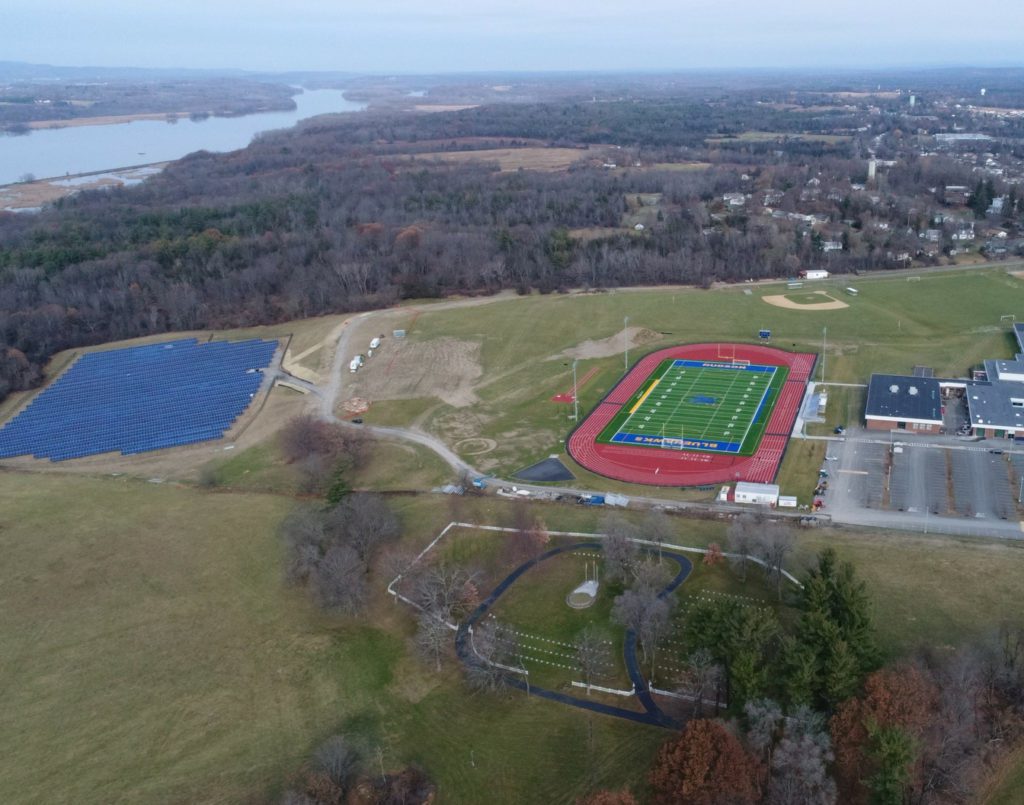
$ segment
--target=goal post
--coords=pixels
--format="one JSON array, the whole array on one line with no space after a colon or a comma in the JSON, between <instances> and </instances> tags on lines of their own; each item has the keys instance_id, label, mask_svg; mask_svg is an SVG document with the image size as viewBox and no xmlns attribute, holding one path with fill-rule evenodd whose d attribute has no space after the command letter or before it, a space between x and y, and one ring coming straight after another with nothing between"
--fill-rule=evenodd
<instances>
[{"instance_id":1,"label":"goal post","mask_svg":"<svg viewBox=\"0 0 1024 805\"><path fill-rule=\"evenodd\" d=\"M736 348L734 344L724 344L720 343L716 345L717 347L717 360L720 362L733 362L736 358Z\"/></svg>"}]
</instances>

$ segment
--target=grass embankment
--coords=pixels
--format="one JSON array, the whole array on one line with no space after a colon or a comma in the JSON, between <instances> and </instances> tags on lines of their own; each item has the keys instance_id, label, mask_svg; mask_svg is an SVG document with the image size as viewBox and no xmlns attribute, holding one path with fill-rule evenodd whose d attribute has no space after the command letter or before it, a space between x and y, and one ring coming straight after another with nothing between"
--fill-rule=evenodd
<instances>
[{"instance_id":1,"label":"grass embankment","mask_svg":"<svg viewBox=\"0 0 1024 805\"><path fill-rule=\"evenodd\" d=\"M354 489L386 492L427 490L456 480L452 469L432 451L415 444L381 440L372 440L366 449L366 459L360 468L347 476L348 485ZM301 493L301 476L295 467L285 462L275 441L271 440L233 454L228 459L218 459L208 464L203 473L213 487L236 491L263 492L296 495Z\"/></svg>"}]
</instances>

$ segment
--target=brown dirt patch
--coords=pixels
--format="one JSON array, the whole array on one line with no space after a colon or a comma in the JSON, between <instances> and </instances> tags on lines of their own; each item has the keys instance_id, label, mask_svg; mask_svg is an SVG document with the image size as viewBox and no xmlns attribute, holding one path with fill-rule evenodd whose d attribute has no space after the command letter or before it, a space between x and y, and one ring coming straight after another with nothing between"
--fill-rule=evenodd
<instances>
[{"instance_id":1,"label":"brown dirt patch","mask_svg":"<svg viewBox=\"0 0 1024 805\"><path fill-rule=\"evenodd\" d=\"M609 357L623 352L624 338L628 340L630 349L659 340L661 336L657 332L644 328L632 327L604 339L585 341L556 355L552 356L547 360L554 360L562 358L583 359L589 359Z\"/></svg>"},{"instance_id":2,"label":"brown dirt patch","mask_svg":"<svg viewBox=\"0 0 1024 805\"><path fill-rule=\"evenodd\" d=\"M470 437L472 438L462 439L454 445L455 450L461 454L466 456L481 455L492 451L497 448L498 444L495 440L482 437Z\"/></svg>"},{"instance_id":3,"label":"brown dirt patch","mask_svg":"<svg viewBox=\"0 0 1024 805\"><path fill-rule=\"evenodd\" d=\"M761 297L763 301L771 305L785 309L805 311L819 311L845 309L850 306L846 303L832 297L825 291L812 292L829 300L816 303L802 304L794 301L783 295L768 295Z\"/></svg>"},{"instance_id":4,"label":"brown dirt patch","mask_svg":"<svg viewBox=\"0 0 1024 805\"><path fill-rule=\"evenodd\" d=\"M357 374L346 376L346 388L354 395L373 401L407 399L438 398L456 408L469 406L477 401L474 387L482 374L479 343L444 337L425 341L385 339L381 347Z\"/></svg>"},{"instance_id":5,"label":"brown dirt patch","mask_svg":"<svg viewBox=\"0 0 1024 805\"><path fill-rule=\"evenodd\" d=\"M370 404L366 399L358 397L353 397L344 401L342 405L343 408L346 412L356 414L366 412L369 408Z\"/></svg>"}]
</instances>

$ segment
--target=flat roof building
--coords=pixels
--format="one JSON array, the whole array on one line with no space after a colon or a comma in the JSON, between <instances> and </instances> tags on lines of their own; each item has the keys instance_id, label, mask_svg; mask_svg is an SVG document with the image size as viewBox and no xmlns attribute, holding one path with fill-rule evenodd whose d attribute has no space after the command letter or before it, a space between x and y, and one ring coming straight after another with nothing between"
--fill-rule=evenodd
<instances>
[{"instance_id":1,"label":"flat roof building","mask_svg":"<svg viewBox=\"0 0 1024 805\"><path fill-rule=\"evenodd\" d=\"M878 430L909 430L936 434L941 429L943 421L942 395L939 382L935 378L879 374L872 374L869 384L865 416L868 429Z\"/></svg>"}]
</instances>

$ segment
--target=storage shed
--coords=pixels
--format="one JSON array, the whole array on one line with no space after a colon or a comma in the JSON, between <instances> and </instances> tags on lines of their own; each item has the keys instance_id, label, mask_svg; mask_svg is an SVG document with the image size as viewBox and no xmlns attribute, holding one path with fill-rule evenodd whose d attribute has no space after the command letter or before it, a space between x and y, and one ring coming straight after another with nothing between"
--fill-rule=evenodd
<instances>
[{"instance_id":1,"label":"storage shed","mask_svg":"<svg viewBox=\"0 0 1024 805\"><path fill-rule=\"evenodd\" d=\"M780 487L775 484L766 484L738 481L735 486L734 499L736 503L773 506L777 504L780 493Z\"/></svg>"}]
</instances>

